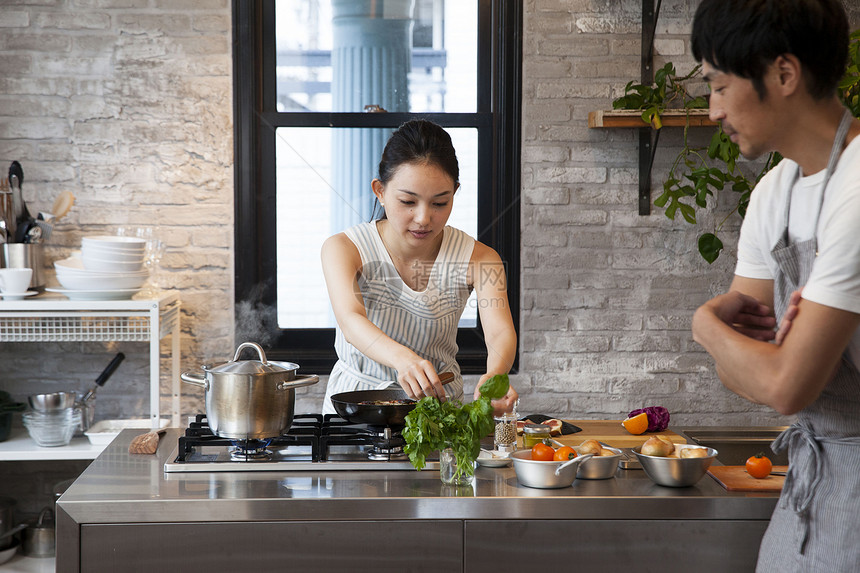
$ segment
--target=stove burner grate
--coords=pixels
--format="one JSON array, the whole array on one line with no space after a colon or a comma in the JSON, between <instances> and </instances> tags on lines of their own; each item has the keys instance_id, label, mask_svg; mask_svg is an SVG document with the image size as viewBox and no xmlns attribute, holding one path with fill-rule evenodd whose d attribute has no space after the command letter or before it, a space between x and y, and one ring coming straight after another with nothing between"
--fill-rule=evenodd
<instances>
[{"instance_id":1,"label":"stove burner grate","mask_svg":"<svg viewBox=\"0 0 860 573\"><path fill-rule=\"evenodd\" d=\"M184 435L179 437L176 462L185 462L197 447L210 446L226 447L231 451L230 457L234 461L265 461L272 457L268 447L284 447L292 445L311 447L311 459L316 462L320 459L319 444L319 428L324 421L321 414L304 414L296 415L292 425L287 434L263 440L237 440L216 436L208 426L208 422L204 414L197 414L186 430Z\"/></svg>"}]
</instances>

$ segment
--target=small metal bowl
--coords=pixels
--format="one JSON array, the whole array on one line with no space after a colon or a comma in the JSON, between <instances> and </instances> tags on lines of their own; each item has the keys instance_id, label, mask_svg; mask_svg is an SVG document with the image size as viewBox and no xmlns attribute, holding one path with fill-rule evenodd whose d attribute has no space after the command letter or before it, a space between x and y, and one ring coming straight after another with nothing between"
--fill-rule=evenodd
<instances>
[{"instance_id":1,"label":"small metal bowl","mask_svg":"<svg viewBox=\"0 0 860 573\"><path fill-rule=\"evenodd\" d=\"M575 458L573 463L565 467L556 475L556 469L563 465L567 461L539 461L531 459L531 449L521 450L511 453L510 457L513 461L514 468L518 481L523 485L529 487L547 489L562 488L571 486L576 478L579 467L583 465L581 461L577 462L581 457Z\"/></svg>"},{"instance_id":2,"label":"small metal bowl","mask_svg":"<svg viewBox=\"0 0 860 573\"><path fill-rule=\"evenodd\" d=\"M55 392L51 393L39 394L28 396L29 406L35 411L42 412L57 412L74 406L76 399L76 392Z\"/></svg>"},{"instance_id":3,"label":"small metal bowl","mask_svg":"<svg viewBox=\"0 0 860 573\"><path fill-rule=\"evenodd\" d=\"M670 487L685 487L694 485L704 476L718 452L714 449L695 445L676 445L677 449L691 448L706 449L708 453L707 457L695 458L685 458L650 456L641 453L641 446L634 448L633 450L647 476L658 485Z\"/></svg>"},{"instance_id":4,"label":"small metal bowl","mask_svg":"<svg viewBox=\"0 0 860 573\"><path fill-rule=\"evenodd\" d=\"M617 469L619 460L622 455L622 451L616 448L603 446L607 449L615 453L615 455L609 456L595 456L580 464L576 476L577 479L606 479L614 477ZM581 455L579 447L573 448Z\"/></svg>"}]
</instances>

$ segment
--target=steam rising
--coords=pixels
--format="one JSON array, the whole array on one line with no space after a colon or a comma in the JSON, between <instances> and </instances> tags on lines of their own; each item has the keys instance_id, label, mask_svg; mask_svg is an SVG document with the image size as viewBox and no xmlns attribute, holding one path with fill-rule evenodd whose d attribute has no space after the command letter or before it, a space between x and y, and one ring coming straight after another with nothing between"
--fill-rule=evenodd
<instances>
[{"instance_id":1,"label":"steam rising","mask_svg":"<svg viewBox=\"0 0 860 573\"><path fill-rule=\"evenodd\" d=\"M273 305L266 305L260 301L262 292L266 289L265 285L259 285L252 289L249 298L236 304L236 314L235 337L236 344L247 342L255 342L265 348L269 348L275 337L278 330L277 317L277 308Z\"/></svg>"}]
</instances>

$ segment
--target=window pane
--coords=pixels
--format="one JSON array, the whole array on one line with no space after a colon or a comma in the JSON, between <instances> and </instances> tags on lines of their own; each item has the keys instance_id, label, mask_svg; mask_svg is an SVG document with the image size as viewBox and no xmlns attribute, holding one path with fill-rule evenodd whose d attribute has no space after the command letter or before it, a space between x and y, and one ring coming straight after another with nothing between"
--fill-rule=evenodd
<instances>
[{"instance_id":1,"label":"window pane","mask_svg":"<svg viewBox=\"0 0 860 573\"><path fill-rule=\"evenodd\" d=\"M376 175L382 150L392 130L380 129L278 128L276 134L277 172L277 263L278 285L277 295L278 323L280 328L334 328L335 322L329 302L320 264L320 248L326 238L356 224L378 218L379 212L373 212L376 201L371 189L371 181ZM461 186L455 195L454 208L448 224L464 231L473 237L477 236L477 130L473 128L447 128L456 150L460 169ZM460 324L463 328L475 326L477 313L474 300L470 300Z\"/></svg>"},{"instance_id":2,"label":"window pane","mask_svg":"<svg viewBox=\"0 0 860 573\"><path fill-rule=\"evenodd\" d=\"M477 97L477 0L277 0L276 5L277 101L279 112L361 112L369 105L378 105L391 112L475 112Z\"/></svg>"}]
</instances>

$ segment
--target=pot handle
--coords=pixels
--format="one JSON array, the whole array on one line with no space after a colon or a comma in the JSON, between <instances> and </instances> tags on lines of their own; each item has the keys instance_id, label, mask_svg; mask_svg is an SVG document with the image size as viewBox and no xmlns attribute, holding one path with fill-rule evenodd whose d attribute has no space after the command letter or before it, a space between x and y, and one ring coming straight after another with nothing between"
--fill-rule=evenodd
<instances>
[{"instance_id":1,"label":"pot handle","mask_svg":"<svg viewBox=\"0 0 860 573\"><path fill-rule=\"evenodd\" d=\"M583 454L562 464L556 468L554 472L555 476L559 476L562 469L573 465L577 466L583 462L593 457L593 454Z\"/></svg>"},{"instance_id":2,"label":"pot handle","mask_svg":"<svg viewBox=\"0 0 860 573\"><path fill-rule=\"evenodd\" d=\"M297 376L294 380L281 382L278 386L278 390L286 390L316 384L319 380L319 375L303 375L301 376Z\"/></svg>"},{"instance_id":3,"label":"pot handle","mask_svg":"<svg viewBox=\"0 0 860 573\"><path fill-rule=\"evenodd\" d=\"M205 379L203 375L198 372L192 372L184 372L180 374L180 377L184 382L201 387L208 391L208 383Z\"/></svg>"},{"instance_id":4,"label":"pot handle","mask_svg":"<svg viewBox=\"0 0 860 573\"><path fill-rule=\"evenodd\" d=\"M252 348L256 350L260 359L263 364L267 363L266 355L263 349L259 344L252 342L244 342L238 346L236 350L233 358L233 362L238 361L240 356L242 352L245 348Z\"/></svg>"}]
</instances>

